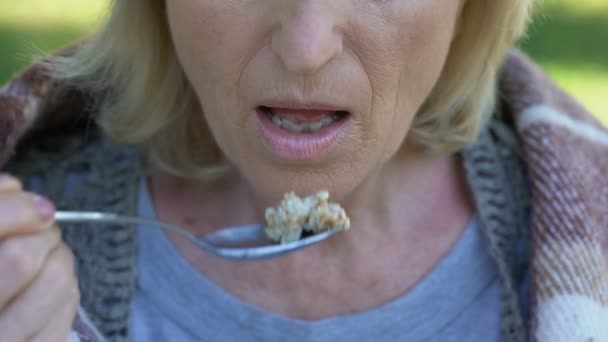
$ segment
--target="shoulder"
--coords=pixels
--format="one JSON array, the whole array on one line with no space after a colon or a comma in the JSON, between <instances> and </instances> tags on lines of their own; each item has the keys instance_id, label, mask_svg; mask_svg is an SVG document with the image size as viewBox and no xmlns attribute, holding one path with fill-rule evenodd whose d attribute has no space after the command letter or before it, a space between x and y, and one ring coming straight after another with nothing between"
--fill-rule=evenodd
<instances>
[{"instance_id":1,"label":"shoulder","mask_svg":"<svg viewBox=\"0 0 608 342\"><path fill-rule=\"evenodd\" d=\"M137 208L139 179L141 175L137 154L134 148L115 143L97 129L91 128L80 134L39 138L21 146L6 168L22 179L25 188L43 194L52 200L60 210L109 212L125 215L134 215ZM93 223L62 223L61 227L64 241L74 252L76 273L81 291L81 304L95 326L106 336L124 336L129 319L130 305L136 281L136 252L137 236L135 227L126 225L100 225Z\"/></svg>"},{"instance_id":2,"label":"shoulder","mask_svg":"<svg viewBox=\"0 0 608 342\"><path fill-rule=\"evenodd\" d=\"M54 135L37 135L35 139L21 143L5 166L4 170L15 175L22 180L25 188L43 194L57 203L61 207L71 202L70 194L78 194L81 185L85 186L91 196L95 196L94 191L102 182L103 177L107 184L112 182L112 178L103 176L114 173L130 169L133 178L139 171L137 154L134 148L115 143L96 128L91 127L78 134ZM75 178L80 181L74 183Z\"/></svg>"},{"instance_id":3,"label":"shoulder","mask_svg":"<svg viewBox=\"0 0 608 342\"><path fill-rule=\"evenodd\" d=\"M532 233L534 240L531 253L534 258L531 271L532 303L531 313L536 324L532 336L558 337L553 333L556 326L575 317L588 317L589 308L598 308L593 320L583 320L569 329L569 335L560 338L572 339L576 336L590 336L592 330L597 330L598 315L608 315L607 310L600 310L607 287L599 284L608 284L608 269L605 259L608 254L608 179L605 174L608 169L608 130L586 110L558 87L532 63L520 55L512 55L507 61L501 81L500 93L504 111L516 125L530 179L532 191ZM555 314L557 305L563 310ZM550 277L558 273L560 278Z\"/></svg>"},{"instance_id":4,"label":"shoulder","mask_svg":"<svg viewBox=\"0 0 608 342\"><path fill-rule=\"evenodd\" d=\"M0 165L4 171L14 174L23 181L25 189L39 193L51 199L60 210L106 211L121 214L133 214L136 210L140 168L136 148L114 142L97 127L82 95L67 89L33 70L27 72L0 91ZM106 336L122 336L125 331L129 313L129 305L135 282L136 235L135 227L118 225L100 226L88 223L61 224L64 242L71 247L75 257L75 267L81 291L81 304L97 328ZM114 279L110 285L107 279Z\"/></svg>"},{"instance_id":5,"label":"shoulder","mask_svg":"<svg viewBox=\"0 0 608 342\"><path fill-rule=\"evenodd\" d=\"M18 147L28 141L35 139L40 135L64 135L80 131L84 127L90 124L92 116L92 107L93 98L88 94L73 87L65 81L54 78L48 70L41 64L35 64L28 69L17 75L10 81L0 88L0 166L6 163L15 153Z\"/></svg>"},{"instance_id":6,"label":"shoulder","mask_svg":"<svg viewBox=\"0 0 608 342\"><path fill-rule=\"evenodd\" d=\"M75 174L90 178L101 173L107 173L120 166L119 159L136 160L134 149L111 141L95 124L94 97L64 80L54 78L43 64L35 64L17 76L0 90L0 168L14 174L32 186L39 185L36 190L57 201L65 200L62 183ZM67 48L58 54L68 54L74 48ZM138 163L132 162L134 168Z\"/></svg>"}]
</instances>

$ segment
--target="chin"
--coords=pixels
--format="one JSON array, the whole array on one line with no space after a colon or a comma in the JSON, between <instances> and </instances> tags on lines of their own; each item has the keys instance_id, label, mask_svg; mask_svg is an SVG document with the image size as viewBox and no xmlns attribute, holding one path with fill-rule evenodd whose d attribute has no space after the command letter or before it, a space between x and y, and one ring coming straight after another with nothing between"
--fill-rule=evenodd
<instances>
[{"instance_id":1,"label":"chin","mask_svg":"<svg viewBox=\"0 0 608 342\"><path fill-rule=\"evenodd\" d=\"M329 192L331 200L339 202L345 199L348 195L354 191L358 184L352 174L346 176L341 172L324 172L317 168L305 171L300 169L295 168L288 170L265 170L259 169L255 171L251 170L245 171L244 175L249 175L247 180L258 197L268 204L273 205L281 200L286 192L293 192L300 196L308 196L317 193L318 191L325 190ZM272 175L270 176L264 176L256 177L256 175Z\"/></svg>"},{"instance_id":2,"label":"chin","mask_svg":"<svg viewBox=\"0 0 608 342\"><path fill-rule=\"evenodd\" d=\"M354 130L351 135L344 137L343 141L326 154L313 159L293 160L284 158L274 153L258 140L254 130L247 130L238 142L238 149L232 151L230 159L254 192L256 197L264 203L273 205L281 200L286 193L293 192L300 196L307 196L315 194L319 191L324 190L329 192L332 201L340 202L349 197L366 178L373 168L374 161L367 158L370 148L362 143L360 130Z\"/></svg>"}]
</instances>

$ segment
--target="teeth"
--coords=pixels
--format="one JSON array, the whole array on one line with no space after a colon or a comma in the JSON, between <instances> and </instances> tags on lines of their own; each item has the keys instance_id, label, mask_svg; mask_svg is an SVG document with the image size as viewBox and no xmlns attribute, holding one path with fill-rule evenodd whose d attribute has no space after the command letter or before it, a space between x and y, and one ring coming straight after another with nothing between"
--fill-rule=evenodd
<instances>
[{"instance_id":1,"label":"teeth","mask_svg":"<svg viewBox=\"0 0 608 342\"><path fill-rule=\"evenodd\" d=\"M299 124L291 121L292 120L286 119L281 119L281 127L286 129L287 130L292 131L297 133L301 133L303 130L304 129L303 124Z\"/></svg>"},{"instance_id":2,"label":"teeth","mask_svg":"<svg viewBox=\"0 0 608 342\"><path fill-rule=\"evenodd\" d=\"M292 121L286 118L281 118L269 111L273 124L288 131L298 133L314 133L319 131L324 128L329 126L339 119L341 117L337 114L333 114L326 116L315 122L307 123L300 123Z\"/></svg>"},{"instance_id":3,"label":"teeth","mask_svg":"<svg viewBox=\"0 0 608 342\"><path fill-rule=\"evenodd\" d=\"M273 122L276 126L280 127L282 126L282 122L281 118L280 118L276 115L272 115L272 120Z\"/></svg>"},{"instance_id":4,"label":"teeth","mask_svg":"<svg viewBox=\"0 0 608 342\"><path fill-rule=\"evenodd\" d=\"M285 118L282 119L275 116L272 117L272 122L277 126L289 131L297 133L304 133L302 132L311 133L315 133L328 126L335 122L336 120L330 117L326 117L318 121L310 123L297 123Z\"/></svg>"},{"instance_id":5,"label":"teeth","mask_svg":"<svg viewBox=\"0 0 608 342\"><path fill-rule=\"evenodd\" d=\"M329 125L335 121L337 120L337 118L331 117L326 116L321 119L322 126L324 126L324 127Z\"/></svg>"},{"instance_id":6,"label":"teeth","mask_svg":"<svg viewBox=\"0 0 608 342\"><path fill-rule=\"evenodd\" d=\"M319 131L323 126L323 122L322 120L320 121L308 124L308 128L313 132ZM330 121L331 123L331 120Z\"/></svg>"}]
</instances>

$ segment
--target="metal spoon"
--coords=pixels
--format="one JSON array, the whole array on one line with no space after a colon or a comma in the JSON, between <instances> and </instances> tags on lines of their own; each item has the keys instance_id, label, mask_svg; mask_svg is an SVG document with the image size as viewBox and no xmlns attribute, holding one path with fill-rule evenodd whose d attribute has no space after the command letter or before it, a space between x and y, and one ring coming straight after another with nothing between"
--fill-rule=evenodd
<instances>
[{"instance_id":1,"label":"metal spoon","mask_svg":"<svg viewBox=\"0 0 608 342\"><path fill-rule=\"evenodd\" d=\"M292 242L284 244L279 244L268 239L265 233L265 227L260 224L224 228L198 238L183 228L175 225L153 219L125 216L110 213L94 212L56 211L55 220L60 223L81 222L90 222L112 224L134 224L158 227L176 233L190 241L204 251L226 259L242 261L266 259L281 256L318 243L343 230L336 228Z\"/></svg>"}]
</instances>

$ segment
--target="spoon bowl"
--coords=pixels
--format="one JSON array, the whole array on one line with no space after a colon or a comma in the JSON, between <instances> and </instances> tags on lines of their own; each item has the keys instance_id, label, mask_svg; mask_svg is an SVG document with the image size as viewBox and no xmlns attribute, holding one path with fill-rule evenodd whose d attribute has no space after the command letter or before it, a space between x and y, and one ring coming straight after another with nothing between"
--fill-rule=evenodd
<instances>
[{"instance_id":1,"label":"spoon bowl","mask_svg":"<svg viewBox=\"0 0 608 342\"><path fill-rule=\"evenodd\" d=\"M342 228L333 228L325 232L306 237L290 243L280 244L267 238L264 225L258 224L224 228L202 236L197 237L181 227L154 219L120 215L111 213L70 211L56 211L55 220L60 223L89 222L112 224L134 224L147 227L156 227L173 232L187 239L201 249L206 252L225 259L240 261L249 261L273 258L293 252L316 244L342 231Z\"/></svg>"}]
</instances>

